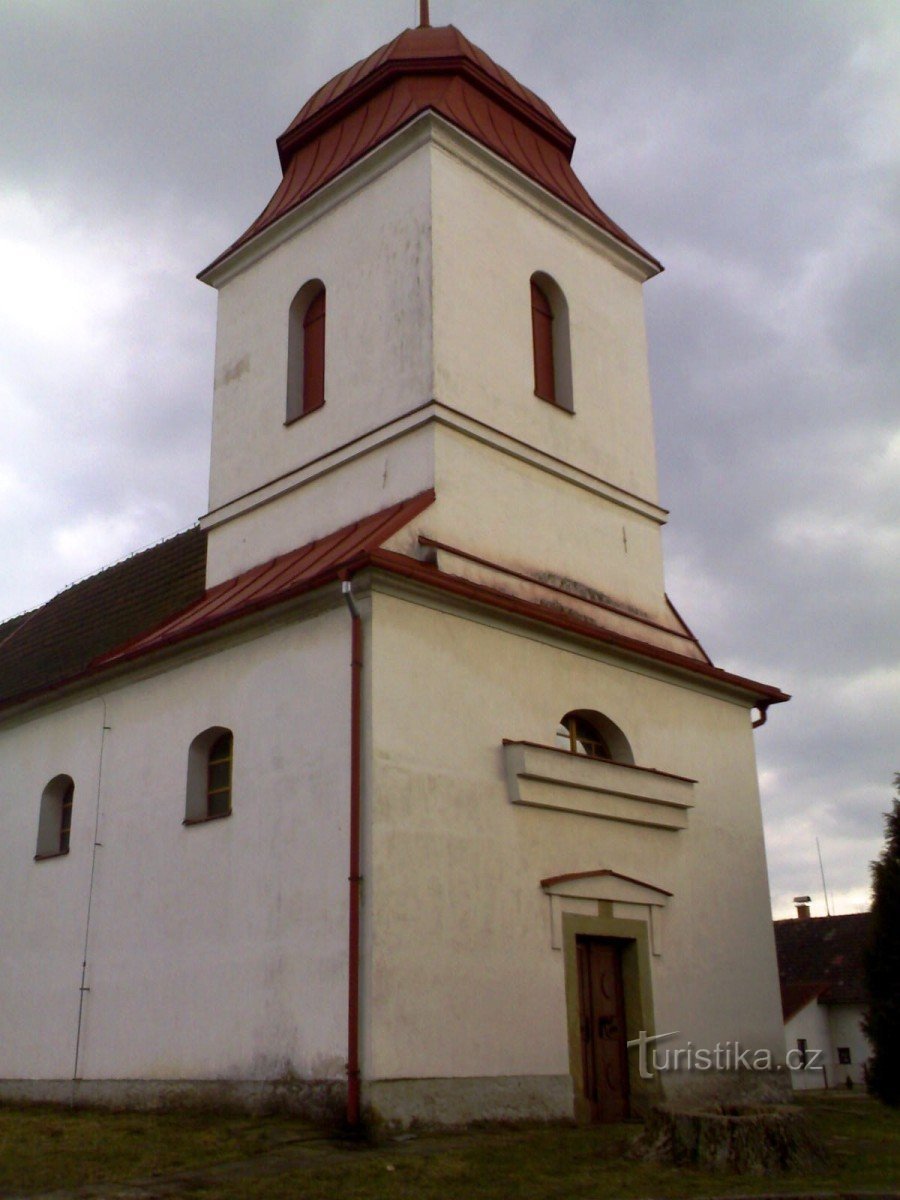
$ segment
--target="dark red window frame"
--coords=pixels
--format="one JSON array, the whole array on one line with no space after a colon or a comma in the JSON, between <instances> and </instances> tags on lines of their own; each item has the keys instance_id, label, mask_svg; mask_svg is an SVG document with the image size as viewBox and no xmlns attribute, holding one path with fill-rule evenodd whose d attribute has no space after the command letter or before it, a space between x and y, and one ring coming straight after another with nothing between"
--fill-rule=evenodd
<instances>
[{"instance_id":1,"label":"dark red window frame","mask_svg":"<svg viewBox=\"0 0 900 1200\"><path fill-rule=\"evenodd\" d=\"M534 391L537 396L551 403L557 404L554 352L553 343L553 311L547 296L536 282L531 280L531 304L534 362Z\"/></svg>"},{"instance_id":2,"label":"dark red window frame","mask_svg":"<svg viewBox=\"0 0 900 1200\"><path fill-rule=\"evenodd\" d=\"M304 415L324 406L326 292L323 287L311 301L303 318L303 353L302 414Z\"/></svg>"}]
</instances>

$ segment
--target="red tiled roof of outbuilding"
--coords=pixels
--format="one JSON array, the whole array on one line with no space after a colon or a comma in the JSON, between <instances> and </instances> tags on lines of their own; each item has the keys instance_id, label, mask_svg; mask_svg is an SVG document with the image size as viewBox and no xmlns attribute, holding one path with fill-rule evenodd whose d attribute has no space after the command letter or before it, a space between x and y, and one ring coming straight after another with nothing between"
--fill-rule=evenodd
<instances>
[{"instance_id":1,"label":"red tiled roof of outbuilding","mask_svg":"<svg viewBox=\"0 0 900 1200\"><path fill-rule=\"evenodd\" d=\"M662 270L662 265L595 204L570 165L575 138L547 105L452 26L409 29L317 90L277 141L283 178L266 208L242 236L201 273L201 278L229 255L289 212L424 111L433 111L498 155L646 261L652 271Z\"/></svg>"}]
</instances>

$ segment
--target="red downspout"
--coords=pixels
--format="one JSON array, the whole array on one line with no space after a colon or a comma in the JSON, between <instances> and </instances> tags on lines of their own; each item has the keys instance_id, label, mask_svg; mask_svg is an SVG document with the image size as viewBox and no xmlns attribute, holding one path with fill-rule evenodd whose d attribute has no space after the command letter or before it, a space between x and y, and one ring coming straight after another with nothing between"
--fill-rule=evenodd
<instances>
[{"instance_id":1,"label":"red downspout","mask_svg":"<svg viewBox=\"0 0 900 1200\"><path fill-rule=\"evenodd\" d=\"M363 647L362 620L353 596L351 575L347 572L341 572L342 589L351 617L351 744L349 910L348 980L347 1124L351 1128L357 1128L360 1118L360 1077L359 1054L360 997L359 975L360 959L360 896L361 874L360 864L361 754L361 714Z\"/></svg>"}]
</instances>

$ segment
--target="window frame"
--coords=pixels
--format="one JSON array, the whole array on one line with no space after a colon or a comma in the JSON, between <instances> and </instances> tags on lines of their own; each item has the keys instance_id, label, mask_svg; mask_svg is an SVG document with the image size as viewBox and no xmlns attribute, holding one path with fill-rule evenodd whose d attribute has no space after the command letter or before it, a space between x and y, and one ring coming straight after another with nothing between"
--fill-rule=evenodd
<instances>
[{"instance_id":1,"label":"window frame","mask_svg":"<svg viewBox=\"0 0 900 1200\"><path fill-rule=\"evenodd\" d=\"M629 766L635 766L634 754L627 737L617 724L604 714L595 710L574 709L566 712L559 720L556 732L556 748L598 761L603 761ZM564 738L568 739L568 748L559 744ZM602 749L606 753L596 753L597 749Z\"/></svg>"},{"instance_id":2,"label":"window frame","mask_svg":"<svg viewBox=\"0 0 900 1200\"><path fill-rule=\"evenodd\" d=\"M44 788L41 797L38 830L34 860L40 861L67 856L70 852L72 820L75 784L71 776L63 773L52 778Z\"/></svg>"},{"instance_id":3,"label":"window frame","mask_svg":"<svg viewBox=\"0 0 900 1200\"><path fill-rule=\"evenodd\" d=\"M308 281L298 290L289 308L288 331L287 384L285 417L286 426L321 409L325 404L326 346L327 334L327 290L321 278Z\"/></svg>"},{"instance_id":4,"label":"window frame","mask_svg":"<svg viewBox=\"0 0 900 1200\"><path fill-rule=\"evenodd\" d=\"M234 737L232 729L222 726L213 726L194 737L189 747L184 819L182 823L186 826L200 825L230 817L233 813L234 779ZM213 786L213 769L227 763L227 784ZM214 797L227 796L227 807L218 808ZM227 752L222 752L221 748L227 738Z\"/></svg>"},{"instance_id":5,"label":"window frame","mask_svg":"<svg viewBox=\"0 0 900 1200\"><path fill-rule=\"evenodd\" d=\"M552 277L543 271L535 271L530 280L533 383L533 394L559 411L574 415L574 406L570 327L568 305L563 291Z\"/></svg>"}]
</instances>

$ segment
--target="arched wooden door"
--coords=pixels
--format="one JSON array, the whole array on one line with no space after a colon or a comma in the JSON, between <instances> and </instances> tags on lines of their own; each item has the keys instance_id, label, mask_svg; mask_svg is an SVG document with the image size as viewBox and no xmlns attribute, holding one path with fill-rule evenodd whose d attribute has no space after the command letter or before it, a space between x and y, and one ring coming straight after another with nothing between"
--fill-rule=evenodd
<instances>
[{"instance_id":1,"label":"arched wooden door","mask_svg":"<svg viewBox=\"0 0 900 1200\"><path fill-rule=\"evenodd\" d=\"M613 1122L623 1120L629 1115L629 1090L621 942L588 936L579 936L576 940L583 1089L593 1122Z\"/></svg>"}]
</instances>

